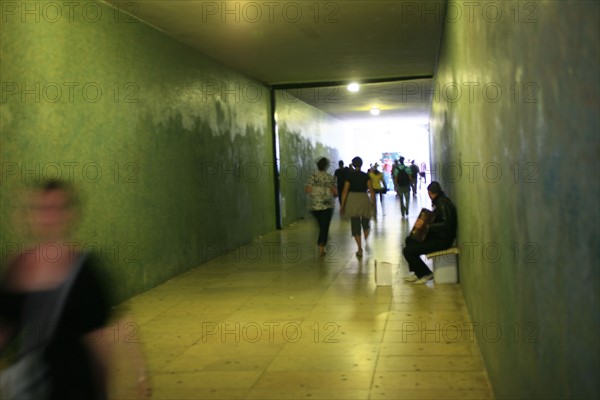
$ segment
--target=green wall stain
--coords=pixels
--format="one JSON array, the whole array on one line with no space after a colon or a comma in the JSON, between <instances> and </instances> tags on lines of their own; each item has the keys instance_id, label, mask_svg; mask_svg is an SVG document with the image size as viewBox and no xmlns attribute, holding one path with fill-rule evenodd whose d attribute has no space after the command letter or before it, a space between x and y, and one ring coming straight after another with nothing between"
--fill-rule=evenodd
<instances>
[{"instance_id":1,"label":"green wall stain","mask_svg":"<svg viewBox=\"0 0 600 400\"><path fill-rule=\"evenodd\" d=\"M282 208L282 225L286 226L305 216L308 210L307 196L303 191L308 178L316 169L316 162L322 157L327 157L333 163L329 172L333 173L339 154L338 149L327 141L327 134L342 128L341 122L318 110L296 99L289 93L278 92L276 96L276 111L280 144L280 193Z\"/></svg>"},{"instance_id":2,"label":"green wall stain","mask_svg":"<svg viewBox=\"0 0 600 400\"><path fill-rule=\"evenodd\" d=\"M102 252L114 281L115 298L121 300L148 289L225 251L245 243L275 228L272 148L268 88L260 83L231 70L140 22L115 22L113 10L101 3L95 3L104 17L93 23L81 17L56 23L8 18L1 31L1 52L2 99L0 106L2 185L0 213L2 226L0 234L3 262L28 239L22 223L10 221L19 204L15 195L37 180L57 176L73 181L84 199L84 215L77 232L79 247Z\"/></svg>"},{"instance_id":3,"label":"green wall stain","mask_svg":"<svg viewBox=\"0 0 600 400\"><path fill-rule=\"evenodd\" d=\"M78 4L100 14L81 14L51 22L34 16L6 15L0 31L1 56L0 153L2 168L0 201L2 265L30 240L18 213L22 209L18 194L38 180L57 176L75 183L85 206L76 234L76 247L101 253L113 283L115 301L123 300L157 285L208 260L275 229L274 167L268 87L196 52L160 32L101 3L92 1ZM286 199L284 226L304 216L306 207L303 189L307 172L318 156L336 156L334 149L315 139L315 131L332 129L337 122L303 103L297 102L279 106L281 160L286 172L282 186L282 198ZM21 10L25 2L10 2Z\"/></svg>"}]
</instances>

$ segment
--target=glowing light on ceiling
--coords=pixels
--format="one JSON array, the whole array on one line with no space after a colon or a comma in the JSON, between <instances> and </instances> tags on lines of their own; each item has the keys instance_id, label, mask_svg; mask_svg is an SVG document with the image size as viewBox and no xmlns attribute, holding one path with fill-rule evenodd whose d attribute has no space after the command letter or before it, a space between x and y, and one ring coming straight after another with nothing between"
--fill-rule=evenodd
<instances>
[{"instance_id":1,"label":"glowing light on ceiling","mask_svg":"<svg viewBox=\"0 0 600 400\"><path fill-rule=\"evenodd\" d=\"M348 91L353 92L358 92L360 89L360 85L357 83L350 83L347 87Z\"/></svg>"}]
</instances>

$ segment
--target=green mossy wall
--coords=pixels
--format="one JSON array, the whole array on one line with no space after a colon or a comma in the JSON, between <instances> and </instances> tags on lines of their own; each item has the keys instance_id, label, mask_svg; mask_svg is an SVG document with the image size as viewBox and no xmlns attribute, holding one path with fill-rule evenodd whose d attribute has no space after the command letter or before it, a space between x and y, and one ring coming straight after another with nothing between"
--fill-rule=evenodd
<instances>
[{"instance_id":1,"label":"green mossy wall","mask_svg":"<svg viewBox=\"0 0 600 400\"><path fill-rule=\"evenodd\" d=\"M463 289L495 394L498 399L584 399L599 398L599 269L599 117L599 3L590 1L475 2L469 12L464 2L450 2L437 75L431 122L432 161L437 164L437 176L457 205L459 218L460 276Z\"/></svg>"},{"instance_id":2,"label":"green mossy wall","mask_svg":"<svg viewBox=\"0 0 600 400\"><path fill-rule=\"evenodd\" d=\"M119 300L143 291L275 228L273 169L273 159L268 88L194 51L160 32L101 3L91 2L83 14L84 3L78 2L78 12L65 14L58 20L48 12L41 14L4 13L0 37L1 49L0 155L2 166L0 203L2 259L3 263L27 240L22 221L12 217L20 205L16 196L25 187L40 179L58 176L73 181L84 199L84 215L77 232L78 246L101 251L115 280L115 296ZM11 2L12 6L25 7L23 2Z\"/></svg>"},{"instance_id":3,"label":"green mossy wall","mask_svg":"<svg viewBox=\"0 0 600 400\"><path fill-rule=\"evenodd\" d=\"M284 227L304 217L308 210L307 198L304 188L308 178L316 169L316 162L322 157L328 157L332 163L328 171L333 174L335 170L339 156L339 151L335 143L328 143L327 136L340 132L343 128L341 122L297 99L290 93L280 91L276 92L276 113L279 139L280 163L280 190L282 223Z\"/></svg>"}]
</instances>

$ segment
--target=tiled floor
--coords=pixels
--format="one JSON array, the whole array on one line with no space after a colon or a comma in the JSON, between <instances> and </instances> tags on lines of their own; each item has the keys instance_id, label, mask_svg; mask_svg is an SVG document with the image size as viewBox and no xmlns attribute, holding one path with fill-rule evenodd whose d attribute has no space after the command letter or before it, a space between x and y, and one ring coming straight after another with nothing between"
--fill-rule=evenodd
<instances>
[{"instance_id":1,"label":"tiled floor","mask_svg":"<svg viewBox=\"0 0 600 400\"><path fill-rule=\"evenodd\" d=\"M402 282L407 267L401 256L401 243L422 206L431 207L424 188L418 200L412 199L410 220L401 221L398 199L393 192L385 197L386 214L373 224L369 250L361 261L355 257L356 246L350 234L349 222L336 215L332 221L330 254L320 260L315 254L316 226L310 217L283 230L270 233L250 244L213 260L123 304L135 318L135 324L119 327L134 340L140 337L149 366L155 399L332 399L493 399L490 386L473 333L469 328L469 318L459 285L434 285L415 286ZM393 286L377 286L374 277L374 260L394 263ZM134 367L127 367L131 357L117 351L121 359L120 380L135 381ZM121 392L118 398L128 397Z\"/></svg>"}]
</instances>

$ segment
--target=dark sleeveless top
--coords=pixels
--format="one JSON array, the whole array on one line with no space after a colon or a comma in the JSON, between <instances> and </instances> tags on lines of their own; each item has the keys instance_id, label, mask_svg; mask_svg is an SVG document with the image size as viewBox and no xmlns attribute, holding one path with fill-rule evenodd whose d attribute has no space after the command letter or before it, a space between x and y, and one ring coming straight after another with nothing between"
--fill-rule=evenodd
<instances>
[{"instance_id":1,"label":"dark sleeveless top","mask_svg":"<svg viewBox=\"0 0 600 400\"><path fill-rule=\"evenodd\" d=\"M370 178L367 173L360 171L354 170L350 170L345 179L350 183L349 192L365 192L368 190L368 186L367 182L371 179Z\"/></svg>"},{"instance_id":2,"label":"dark sleeveless top","mask_svg":"<svg viewBox=\"0 0 600 400\"><path fill-rule=\"evenodd\" d=\"M50 341L47 345L44 354L47 363L52 384L51 399L63 400L72 399L103 399L103 394L94 383L92 365L92 358L83 336L106 325L108 321L111 305L105 279L101 278L98 267L98 260L89 254L75 277L69 292L65 299L63 308ZM0 285L0 319L9 322L19 330L27 325L16 338L21 353L32 347L45 337L49 323L42 323L38 316L47 312L64 283L53 289L31 292L14 292ZM32 323L32 312L35 308L33 319Z\"/></svg>"}]
</instances>

